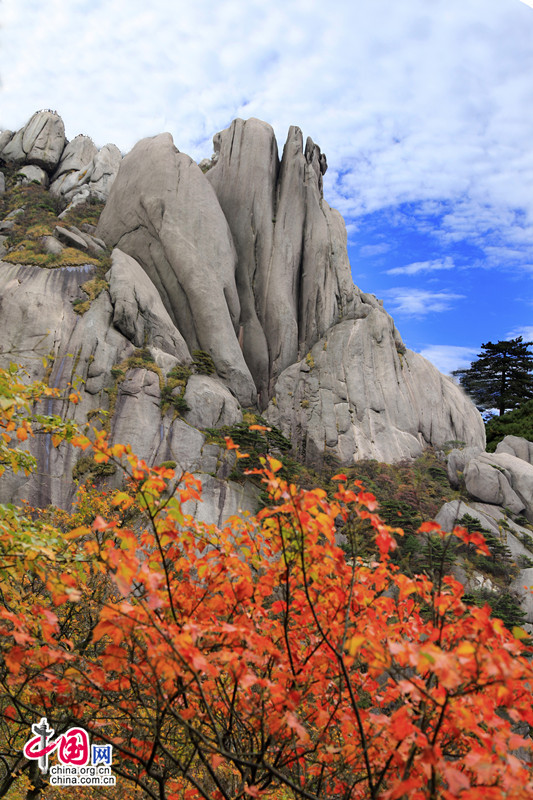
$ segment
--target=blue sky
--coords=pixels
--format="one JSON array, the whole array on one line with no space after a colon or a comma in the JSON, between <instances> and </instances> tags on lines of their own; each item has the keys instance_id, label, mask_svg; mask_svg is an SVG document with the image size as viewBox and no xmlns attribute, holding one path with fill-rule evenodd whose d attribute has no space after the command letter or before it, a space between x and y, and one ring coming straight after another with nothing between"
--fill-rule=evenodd
<instances>
[{"instance_id":1,"label":"blue sky","mask_svg":"<svg viewBox=\"0 0 533 800\"><path fill-rule=\"evenodd\" d=\"M483 343L522 334L533 340L533 10L531 0L351 0L186 0L0 0L0 129L18 129L37 109L52 108L62 115L69 138L85 132L100 146L112 141L125 153L142 137L170 130L178 148L198 159L212 154L211 136L237 118L260 117L274 126L281 150L289 125L297 124L322 147L328 159L324 196L345 216L354 281L362 289L383 298L408 346L424 354L445 372L467 364Z\"/></svg>"}]
</instances>

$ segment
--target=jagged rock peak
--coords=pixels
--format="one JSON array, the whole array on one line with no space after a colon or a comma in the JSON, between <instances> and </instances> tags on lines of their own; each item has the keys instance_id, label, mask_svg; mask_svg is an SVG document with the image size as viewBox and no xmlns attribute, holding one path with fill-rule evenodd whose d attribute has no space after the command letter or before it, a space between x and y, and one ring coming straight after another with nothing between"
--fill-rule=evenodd
<instances>
[{"instance_id":1,"label":"jagged rock peak","mask_svg":"<svg viewBox=\"0 0 533 800\"><path fill-rule=\"evenodd\" d=\"M26 125L17 132L3 148L1 155L4 160L11 161L16 164L35 164L50 172L57 166L66 142L64 125L62 119L56 112L48 111L39 111L34 114Z\"/></svg>"},{"instance_id":2,"label":"jagged rock peak","mask_svg":"<svg viewBox=\"0 0 533 800\"><path fill-rule=\"evenodd\" d=\"M331 325L353 313L356 298L346 251L346 235L342 218L323 201L322 176L327 163L319 148L309 138L304 152L301 130L292 126L280 161L273 129L266 123L253 118L246 121L239 119L214 137L215 164L205 173L175 147L169 133L141 141L125 158L97 231L109 246L118 246L140 261L159 288L167 309L191 347L201 346L212 354L221 377L229 373L221 348L237 366L237 350L241 351L245 361L237 369L252 376L261 407L265 407L279 373L309 350ZM210 300L199 294L202 273L210 288Z\"/></svg>"},{"instance_id":3,"label":"jagged rock peak","mask_svg":"<svg viewBox=\"0 0 533 800\"><path fill-rule=\"evenodd\" d=\"M30 166L41 168L47 172L46 186L50 175L50 190L52 194L63 199L69 204L76 205L93 197L105 201L118 170L122 156L117 147L109 143L99 150L88 136L78 135L70 143L66 140L63 120L55 111L45 110L35 113L26 125L16 132L4 131L0 133L0 158L3 162L26 169ZM46 182L40 178L41 184Z\"/></svg>"}]
</instances>

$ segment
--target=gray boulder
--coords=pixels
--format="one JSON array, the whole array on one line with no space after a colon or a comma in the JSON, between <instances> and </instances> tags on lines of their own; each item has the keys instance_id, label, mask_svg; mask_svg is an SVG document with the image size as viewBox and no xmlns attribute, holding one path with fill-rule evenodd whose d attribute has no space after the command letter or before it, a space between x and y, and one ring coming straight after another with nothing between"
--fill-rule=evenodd
<instances>
[{"instance_id":1,"label":"gray boulder","mask_svg":"<svg viewBox=\"0 0 533 800\"><path fill-rule=\"evenodd\" d=\"M447 469L449 481L454 488L458 488L461 484L461 478L468 463L483 451L480 446L471 446L460 449L456 448L452 449L447 458Z\"/></svg>"},{"instance_id":2,"label":"gray boulder","mask_svg":"<svg viewBox=\"0 0 533 800\"><path fill-rule=\"evenodd\" d=\"M27 124L14 135L2 150L2 156L4 160L19 163L35 164L50 172L54 170L59 162L66 142L63 120L55 113L50 111L40 111L33 115Z\"/></svg>"},{"instance_id":3,"label":"gray boulder","mask_svg":"<svg viewBox=\"0 0 533 800\"><path fill-rule=\"evenodd\" d=\"M22 166L18 172L18 176L22 183L27 185L32 182L37 182L41 185L47 187L49 183L48 175L41 167L29 164L31 165Z\"/></svg>"},{"instance_id":4,"label":"gray boulder","mask_svg":"<svg viewBox=\"0 0 533 800\"><path fill-rule=\"evenodd\" d=\"M226 381L241 403L246 406L252 405L257 397L255 387L237 338L240 313L240 305L235 282L236 255L228 225L211 186L195 163L175 148L170 133L140 141L123 160L97 228L97 234L110 246L117 247L135 257L142 265L157 288L170 316L184 338L190 350L199 349L206 351L213 357L219 376Z\"/></svg>"},{"instance_id":5,"label":"gray boulder","mask_svg":"<svg viewBox=\"0 0 533 800\"><path fill-rule=\"evenodd\" d=\"M113 144L106 144L93 158L91 165L88 169L89 182L89 188L92 195L99 199L107 201L111 188L116 177L122 160L122 156L119 149Z\"/></svg>"},{"instance_id":6,"label":"gray boulder","mask_svg":"<svg viewBox=\"0 0 533 800\"><path fill-rule=\"evenodd\" d=\"M533 442L529 441L524 438L511 435L507 435L501 442L499 442L496 448L496 454L504 453L515 456L518 458L523 460L530 464L533 464Z\"/></svg>"},{"instance_id":7,"label":"gray boulder","mask_svg":"<svg viewBox=\"0 0 533 800\"><path fill-rule=\"evenodd\" d=\"M82 135L78 135L65 146L59 163L52 177L52 182L51 191L55 193L53 188L56 181L61 177L73 172L81 172L85 167L91 163L93 159L98 153L98 149L90 137Z\"/></svg>"},{"instance_id":8,"label":"gray boulder","mask_svg":"<svg viewBox=\"0 0 533 800\"><path fill-rule=\"evenodd\" d=\"M513 514L519 514L524 511L525 507L524 503L510 485L508 472L495 466L491 461L483 459L487 454L482 454L477 458L470 460L465 469L464 476L466 489L470 496L485 503L490 503L508 508Z\"/></svg>"},{"instance_id":9,"label":"gray boulder","mask_svg":"<svg viewBox=\"0 0 533 800\"><path fill-rule=\"evenodd\" d=\"M54 230L54 235L60 242L69 247L73 247L85 251L88 249L86 241L79 235L68 228L57 226Z\"/></svg>"},{"instance_id":10,"label":"gray boulder","mask_svg":"<svg viewBox=\"0 0 533 800\"><path fill-rule=\"evenodd\" d=\"M78 137L79 141L76 147L69 152L65 148L65 162L60 163L51 187L51 192L56 196L61 196L70 204L69 208L86 201L91 197L104 201L108 198L110 190L118 172L122 158L119 148L112 144L107 144L99 152L88 137ZM83 164L79 164L85 158L90 159Z\"/></svg>"},{"instance_id":11,"label":"gray boulder","mask_svg":"<svg viewBox=\"0 0 533 800\"><path fill-rule=\"evenodd\" d=\"M64 245L54 236L45 236L41 239L45 252L54 255L60 255L64 248Z\"/></svg>"},{"instance_id":12,"label":"gray boulder","mask_svg":"<svg viewBox=\"0 0 533 800\"><path fill-rule=\"evenodd\" d=\"M520 458L505 452L498 453L482 453L468 463L464 475L466 488L471 496L484 502L503 506L509 509L512 513L519 514L525 511L527 517L533 520L533 465Z\"/></svg>"},{"instance_id":13,"label":"gray boulder","mask_svg":"<svg viewBox=\"0 0 533 800\"><path fill-rule=\"evenodd\" d=\"M3 157L3 151L4 149L14 136L13 132L9 130L5 130L0 132L0 157Z\"/></svg>"}]
</instances>

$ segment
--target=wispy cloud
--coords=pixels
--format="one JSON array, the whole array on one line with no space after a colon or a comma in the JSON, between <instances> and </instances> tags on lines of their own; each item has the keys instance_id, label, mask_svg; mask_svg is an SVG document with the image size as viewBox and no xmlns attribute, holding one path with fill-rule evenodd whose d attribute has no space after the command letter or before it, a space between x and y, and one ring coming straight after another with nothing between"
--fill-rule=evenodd
<instances>
[{"instance_id":1,"label":"wispy cloud","mask_svg":"<svg viewBox=\"0 0 533 800\"><path fill-rule=\"evenodd\" d=\"M522 326L519 326L509 331L507 335L509 339L513 339L522 336L525 341L533 341L533 325L526 325Z\"/></svg>"},{"instance_id":2,"label":"wispy cloud","mask_svg":"<svg viewBox=\"0 0 533 800\"><path fill-rule=\"evenodd\" d=\"M382 244L370 245L366 245L360 248L359 253L361 257L373 257L377 256L382 255L390 251L391 247L390 243L380 243Z\"/></svg>"},{"instance_id":3,"label":"wispy cloud","mask_svg":"<svg viewBox=\"0 0 533 800\"><path fill-rule=\"evenodd\" d=\"M425 345L418 352L432 363L444 374L448 374L457 369L468 368L470 364L476 357L478 350L469 347L449 345Z\"/></svg>"},{"instance_id":4,"label":"wispy cloud","mask_svg":"<svg viewBox=\"0 0 533 800\"><path fill-rule=\"evenodd\" d=\"M433 292L420 289L413 289L405 287L394 287L383 292L386 302L387 309L399 315L418 317L423 317L429 314L444 312L450 310L456 301L464 299L464 295L446 292Z\"/></svg>"},{"instance_id":5,"label":"wispy cloud","mask_svg":"<svg viewBox=\"0 0 533 800\"><path fill-rule=\"evenodd\" d=\"M436 271L453 269L455 265L452 258L448 256L443 259L438 259L430 261L418 262L412 263L403 267L396 267L386 271L386 274L391 275L416 275L422 273L427 273Z\"/></svg>"}]
</instances>

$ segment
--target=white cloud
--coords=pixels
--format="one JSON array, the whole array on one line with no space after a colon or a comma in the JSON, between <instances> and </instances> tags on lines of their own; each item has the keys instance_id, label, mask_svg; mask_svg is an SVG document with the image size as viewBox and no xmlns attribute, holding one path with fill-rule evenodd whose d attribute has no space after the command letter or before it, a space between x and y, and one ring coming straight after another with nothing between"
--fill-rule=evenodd
<instances>
[{"instance_id":1,"label":"white cloud","mask_svg":"<svg viewBox=\"0 0 533 800\"><path fill-rule=\"evenodd\" d=\"M400 315L416 317L423 317L433 313L438 313L450 310L453 306L455 301L464 299L464 295L445 292L433 292L420 289L413 289L405 287L394 287L382 293L386 300L387 310Z\"/></svg>"},{"instance_id":2,"label":"white cloud","mask_svg":"<svg viewBox=\"0 0 533 800\"><path fill-rule=\"evenodd\" d=\"M325 197L348 218L349 229L360 215L409 203L417 205L410 222L415 229L436 233L425 214L444 213L439 235L445 245L464 240L485 250L488 265L498 267L497 250L519 267L528 264L533 240L533 116L526 111L533 106L533 16L525 4L511 0L412 0L408 2L333 0L325 4L317 0L198 0L194 3L169 0L58 0L2 0L2 26L0 30L0 75L2 79L1 128L17 129L40 107L57 109L64 119L69 138L86 132L100 145L112 140L125 152L142 137L170 130L178 148L199 159L211 153L211 136L237 116L257 116L273 124L281 148L290 124L297 124L324 149L331 167L325 177Z\"/></svg>"},{"instance_id":3,"label":"white cloud","mask_svg":"<svg viewBox=\"0 0 533 800\"><path fill-rule=\"evenodd\" d=\"M457 369L469 368L471 362L476 358L478 351L472 348L462 346L446 345L425 345L418 352L432 363L444 374L448 374Z\"/></svg>"},{"instance_id":4,"label":"white cloud","mask_svg":"<svg viewBox=\"0 0 533 800\"><path fill-rule=\"evenodd\" d=\"M443 259L438 259L430 261L412 263L403 267L397 267L386 271L386 274L391 275L413 275L443 270L453 269L455 265L451 257L446 257Z\"/></svg>"},{"instance_id":5,"label":"white cloud","mask_svg":"<svg viewBox=\"0 0 533 800\"><path fill-rule=\"evenodd\" d=\"M508 332L507 335L508 339L513 339L522 336L524 341L533 341L533 325L526 325L522 326L519 326Z\"/></svg>"}]
</instances>

